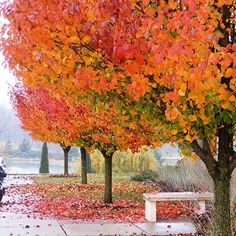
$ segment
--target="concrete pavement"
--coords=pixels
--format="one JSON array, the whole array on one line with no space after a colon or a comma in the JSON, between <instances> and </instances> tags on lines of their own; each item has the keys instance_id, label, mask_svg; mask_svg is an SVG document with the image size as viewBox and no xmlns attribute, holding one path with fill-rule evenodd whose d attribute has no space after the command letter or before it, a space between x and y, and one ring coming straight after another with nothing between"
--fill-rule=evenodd
<instances>
[{"instance_id":1,"label":"concrete pavement","mask_svg":"<svg viewBox=\"0 0 236 236\"><path fill-rule=\"evenodd\" d=\"M30 218L25 215L16 214L10 213L0 213L0 236L82 236L89 235L93 236L100 235L158 235L158 236L178 234L181 233L192 234L196 233L195 228L192 223L188 222L169 222L147 223L110 223L88 222L66 221L48 220L44 220L37 218Z\"/></svg>"}]
</instances>

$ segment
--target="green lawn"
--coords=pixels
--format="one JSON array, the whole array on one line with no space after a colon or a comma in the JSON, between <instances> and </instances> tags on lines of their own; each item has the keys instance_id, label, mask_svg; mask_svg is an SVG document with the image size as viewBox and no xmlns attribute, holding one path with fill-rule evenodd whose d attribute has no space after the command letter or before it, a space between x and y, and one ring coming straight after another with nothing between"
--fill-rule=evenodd
<instances>
[{"instance_id":1,"label":"green lawn","mask_svg":"<svg viewBox=\"0 0 236 236\"><path fill-rule=\"evenodd\" d=\"M58 183L66 183L81 182L81 178L79 177L55 177L48 175L40 175L42 176L37 176L34 180L36 184ZM119 174L114 173L112 176L113 180L113 182L126 182L130 180L130 176L134 174L126 173L117 173ZM104 174L90 174L92 173L88 174L88 183L100 183L104 182Z\"/></svg>"}]
</instances>

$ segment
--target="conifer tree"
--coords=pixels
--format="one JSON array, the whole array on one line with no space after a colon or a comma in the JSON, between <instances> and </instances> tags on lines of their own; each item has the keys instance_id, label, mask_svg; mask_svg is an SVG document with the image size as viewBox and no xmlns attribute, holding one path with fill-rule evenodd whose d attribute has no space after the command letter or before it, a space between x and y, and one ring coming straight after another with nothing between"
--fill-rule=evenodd
<instances>
[{"instance_id":1,"label":"conifer tree","mask_svg":"<svg viewBox=\"0 0 236 236\"><path fill-rule=\"evenodd\" d=\"M48 155L48 151L47 142L44 142L43 144L41 158L39 173L49 173L49 164Z\"/></svg>"}]
</instances>

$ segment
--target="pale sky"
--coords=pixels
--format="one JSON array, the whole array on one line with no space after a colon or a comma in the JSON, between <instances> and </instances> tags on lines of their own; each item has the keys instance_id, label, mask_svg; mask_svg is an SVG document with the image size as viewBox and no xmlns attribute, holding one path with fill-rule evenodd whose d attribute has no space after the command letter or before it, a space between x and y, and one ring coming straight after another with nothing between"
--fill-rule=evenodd
<instances>
[{"instance_id":1,"label":"pale sky","mask_svg":"<svg viewBox=\"0 0 236 236\"><path fill-rule=\"evenodd\" d=\"M14 84L14 78L12 74L11 74L7 68L5 69L3 65L2 64L4 60L3 56L1 54L0 57L0 105L3 105L10 106L8 94L8 84Z\"/></svg>"},{"instance_id":2,"label":"pale sky","mask_svg":"<svg viewBox=\"0 0 236 236\"><path fill-rule=\"evenodd\" d=\"M8 69L4 69L4 66L1 64L4 62L4 58L2 54L0 52L0 106L4 105L9 107L10 105L11 107L9 100L10 100L7 94L8 94L8 83L13 84L14 84L14 78L12 74L10 73ZM0 24L1 24L5 21L1 16L0 20ZM4 1L5 0L0 0L0 3Z\"/></svg>"}]
</instances>

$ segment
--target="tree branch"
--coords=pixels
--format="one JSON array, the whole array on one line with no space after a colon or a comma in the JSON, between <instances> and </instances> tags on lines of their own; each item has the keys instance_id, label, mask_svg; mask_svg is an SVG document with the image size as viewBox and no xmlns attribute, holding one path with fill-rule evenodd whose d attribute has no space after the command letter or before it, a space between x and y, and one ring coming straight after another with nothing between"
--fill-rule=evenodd
<instances>
[{"instance_id":1,"label":"tree branch","mask_svg":"<svg viewBox=\"0 0 236 236\"><path fill-rule=\"evenodd\" d=\"M212 178L214 178L215 174L217 170L218 164L216 160L214 159L213 155L208 153L208 151L207 151L200 147L200 146L196 140L194 140L191 144L191 146L193 150L200 158L204 163L205 164L208 171Z\"/></svg>"},{"instance_id":2,"label":"tree branch","mask_svg":"<svg viewBox=\"0 0 236 236\"><path fill-rule=\"evenodd\" d=\"M209 142L207 138L204 138L203 141L203 148L207 153L210 157L214 159L214 156L211 150Z\"/></svg>"}]
</instances>

